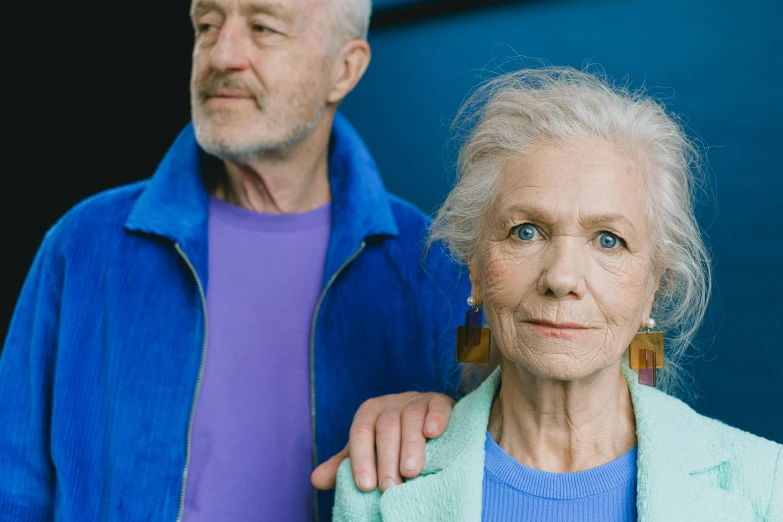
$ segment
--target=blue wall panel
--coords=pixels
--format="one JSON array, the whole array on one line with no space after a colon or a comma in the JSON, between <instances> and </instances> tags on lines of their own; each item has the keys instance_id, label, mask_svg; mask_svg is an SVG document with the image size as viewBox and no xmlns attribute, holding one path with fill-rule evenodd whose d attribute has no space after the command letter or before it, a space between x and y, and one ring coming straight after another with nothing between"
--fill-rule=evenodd
<instances>
[{"instance_id":1,"label":"blue wall panel","mask_svg":"<svg viewBox=\"0 0 783 522\"><path fill-rule=\"evenodd\" d=\"M373 9L378 10L376 9L381 9L389 7L395 7L406 4L411 4L416 2L416 0L374 0L373 3Z\"/></svg>"},{"instance_id":2,"label":"blue wall panel","mask_svg":"<svg viewBox=\"0 0 783 522\"><path fill-rule=\"evenodd\" d=\"M370 145L390 190L410 200L429 213L435 209L450 187L454 157L447 141L449 122L469 89L498 62L515 55L541 58L556 65L583 66L587 61L600 65L614 78L627 77L666 98L669 109L686 115L692 132L709 146L708 157L717 204L700 207L701 222L707 230L715 259L715 293L710 316L699 340L702 357L693 364L699 398L693 403L698 411L783 443L783 343L778 326L783 316L783 233L782 224L783 170L780 159L783 113L780 94L783 83L783 7L775 0L552 1L501 6L372 32L373 62L365 78L342 107Z\"/></svg>"}]
</instances>

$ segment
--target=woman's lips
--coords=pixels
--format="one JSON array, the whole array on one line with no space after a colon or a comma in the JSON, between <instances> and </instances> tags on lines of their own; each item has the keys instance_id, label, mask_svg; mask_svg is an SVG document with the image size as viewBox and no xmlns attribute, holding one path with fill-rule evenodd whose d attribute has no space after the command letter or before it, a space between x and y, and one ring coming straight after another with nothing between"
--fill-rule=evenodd
<instances>
[{"instance_id":1,"label":"woman's lips","mask_svg":"<svg viewBox=\"0 0 783 522\"><path fill-rule=\"evenodd\" d=\"M561 339L572 339L586 332L590 329L583 325L575 323L554 323L541 320L531 320L525 322L530 325L532 330L538 334L543 336Z\"/></svg>"}]
</instances>

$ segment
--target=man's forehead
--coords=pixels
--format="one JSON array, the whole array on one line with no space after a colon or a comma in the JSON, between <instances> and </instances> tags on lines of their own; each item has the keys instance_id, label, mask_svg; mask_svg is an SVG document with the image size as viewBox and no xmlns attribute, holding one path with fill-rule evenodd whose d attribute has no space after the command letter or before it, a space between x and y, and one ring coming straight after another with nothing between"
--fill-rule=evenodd
<instances>
[{"instance_id":1,"label":"man's forehead","mask_svg":"<svg viewBox=\"0 0 783 522\"><path fill-rule=\"evenodd\" d=\"M312 8L322 0L193 0L191 4L191 14L196 14L200 12L216 10L222 12L233 12L254 13L259 12L283 16L290 16Z\"/></svg>"}]
</instances>

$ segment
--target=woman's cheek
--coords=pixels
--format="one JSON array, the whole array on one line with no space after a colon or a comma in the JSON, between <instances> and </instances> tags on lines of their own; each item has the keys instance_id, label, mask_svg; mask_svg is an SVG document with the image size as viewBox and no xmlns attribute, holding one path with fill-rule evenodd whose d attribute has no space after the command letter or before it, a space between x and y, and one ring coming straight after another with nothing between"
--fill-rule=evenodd
<instances>
[{"instance_id":1,"label":"woman's cheek","mask_svg":"<svg viewBox=\"0 0 783 522\"><path fill-rule=\"evenodd\" d=\"M484 297L485 300L491 300L498 294L502 287L506 272L505 263L501 260L496 258L494 259L488 259L483 266L483 275Z\"/></svg>"},{"instance_id":2,"label":"woman's cheek","mask_svg":"<svg viewBox=\"0 0 783 522\"><path fill-rule=\"evenodd\" d=\"M645 296L650 286L649 279L649 273L641 263L631 259L626 259L620 264L612 264L608 267L606 263L596 264L591 271L592 276L587 282L588 290L610 327L621 325L636 325Z\"/></svg>"},{"instance_id":3,"label":"woman's cheek","mask_svg":"<svg viewBox=\"0 0 783 522\"><path fill-rule=\"evenodd\" d=\"M492 304L493 308L504 308L511 305L516 305L522 296L528 293L531 283L535 288L534 281L535 268L534 263L528 262L521 263L519 257L500 254L491 257L485 262L483 271L484 279L484 299Z\"/></svg>"}]
</instances>

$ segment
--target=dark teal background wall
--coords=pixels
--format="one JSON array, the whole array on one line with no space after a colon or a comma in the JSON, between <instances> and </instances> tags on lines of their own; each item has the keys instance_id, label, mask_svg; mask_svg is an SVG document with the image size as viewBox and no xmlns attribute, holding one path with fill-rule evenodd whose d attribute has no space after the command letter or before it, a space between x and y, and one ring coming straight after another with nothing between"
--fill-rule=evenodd
<instances>
[{"instance_id":1,"label":"dark teal background wall","mask_svg":"<svg viewBox=\"0 0 783 522\"><path fill-rule=\"evenodd\" d=\"M699 208L715 258L715 293L708 321L699 339L702 357L693 364L699 398L693 403L697 411L783 443L783 209L783 170L781 156L783 149L783 3L773 0L728 1L724 0L552 0L514 3L372 31L370 39L374 54L372 68L342 108L362 133L380 166L389 189L431 213L451 186L453 157L447 145L448 124L467 91L500 60L516 55L540 58L557 65L583 66L587 61L601 65L613 78L628 76L635 85L646 84L651 92L665 96L669 108L686 116L693 131L709 146L708 157L716 203ZM386 0L375 5L402 3Z\"/></svg>"},{"instance_id":2,"label":"dark teal background wall","mask_svg":"<svg viewBox=\"0 0 783 522\"><path fill-rule=\"evenodd\" d=\"M783 168L781 164L783 107L783 3L773 0L520 0L493 7L499 0L474 0L477 10L420 20L415 11L382 11L401 0L379 0L371 38L375 56L369 72L343 108L368 142L391 190L431 213L449 188L451 160L446 146L447 124L467 92L491 61L518 54L579 67L589 60L602 66L611 76L628 77L667 97L670 108L683 114L707 144L718 205L699 208L715 257L715 298L700 343L704 357L693 364L699 395L696 410L783 443L783 210ZM4 334L23 280L45 231L71 206L98 191L149 177L189 116L188 84L192 38L185 0L86 0L77 3L54 0L13 0L0 41L5 52L3 180L0 222L4 223L0 275L0 338ZM441 10L453 11L468 0L438 0L421 4L406 2L430 15Z\"/></svg>"}]
</instances>

